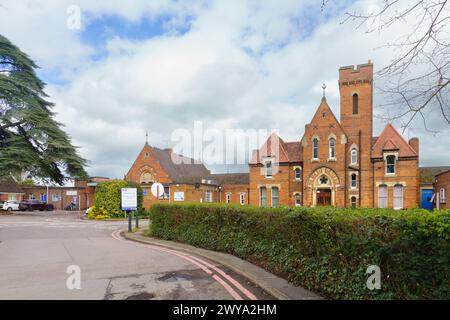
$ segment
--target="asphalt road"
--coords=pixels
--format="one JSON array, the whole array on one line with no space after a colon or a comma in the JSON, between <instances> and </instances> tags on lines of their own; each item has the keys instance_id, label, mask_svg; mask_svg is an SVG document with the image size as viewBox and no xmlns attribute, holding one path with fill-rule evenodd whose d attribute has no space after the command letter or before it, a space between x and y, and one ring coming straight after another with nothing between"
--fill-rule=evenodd
<instances>
[{"instance_id":1,"label":"asphalt road","mask_svg":"<svg viewBox=\"0 0 450 320\"><path fill-rule=\"evenodd\" d=\"M42 213L21 213L0 216L0 299L193 299L267 299L271 298L262 290L241 277L210 261L188 259L174 252L163 251L119 238L117 230L127 228L127 221L94 221L80 220L77 213L46 212ZM69 289L67 283L69 278L69 288L77 285L76 274L66 272L71 268L72 272L79 267L80 273L80 289ZM206 272L204 266L205 261L217 267L213 274Z\"/></svg>"}]
</instances>

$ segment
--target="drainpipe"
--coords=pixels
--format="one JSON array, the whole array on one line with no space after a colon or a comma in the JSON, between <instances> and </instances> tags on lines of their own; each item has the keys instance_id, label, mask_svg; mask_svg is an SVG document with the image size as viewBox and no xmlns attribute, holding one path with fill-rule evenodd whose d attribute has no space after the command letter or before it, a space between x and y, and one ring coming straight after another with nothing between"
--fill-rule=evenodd
<instances>
[{"instance_id":1,"label":"drainpipe","mask_svg":"<svg viewBox=\"0 0 450 320\"><path fill-rule=\"evenodd\" d=\"M375 171L375 163L372 159L371 161L372 165L372 208L376 207L375 206L375 179L374 175Z\"/></svg>"},{"instance_id":2,"label":"drainpipe","mask_svg":"<svg viewBox=\"0 0 450 320\"><path fill-rule=\"evenodd\" d=\"M362 166L361 149L361 142L362 136L361 138L362 133L360 128L358 134L359 136L359 143L358 141L359 146L358 150L359 156L358 154L359 162L359 186L358 190L359 196L359 207L361 207L361 195L362 189L361 180Z\"/></svg>"},{"instance_id":3,"label":"drainpipe","mask_svg":"<svg viewBox=\"0 0 450 320\"><path fill-rule=\"evenodd\" d=\"M347 184L348 166L348 154L347 156L348 151L347 147L348 143L346 140L345 147L344 166L345 166L344 177L344 207L347 208L347 198L348 194L347 189L348 188Z\"/></svg>"}]
</instances>

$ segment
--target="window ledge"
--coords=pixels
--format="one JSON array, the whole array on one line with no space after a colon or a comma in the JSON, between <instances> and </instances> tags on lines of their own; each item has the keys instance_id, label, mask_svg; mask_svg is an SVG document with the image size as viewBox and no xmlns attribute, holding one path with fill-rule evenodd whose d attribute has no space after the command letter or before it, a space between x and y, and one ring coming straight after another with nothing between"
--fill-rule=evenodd
<instances>
[{"instance_id":1,"label":"window ledge","mask_svg":"<svg viewBox=\"0 0 450 320\"><path fill-rule=\"evenodd\" d=\"M338 160L335 158L328 158L328 162L335 162Z\"/></svg>"},{"instance_id":2,"label":"window ledge","mask_svg":"<svg viewBox=\"0 0 450 320\"><path fill-rule=\"evenodd\" d=\"M310 161L313 162L319 162L321 161L317 158L314 158Z\"/></svg>"},{"instance_id":3,"label":"window ledge","mask_svg":"<svg viewBox=\"0 0 450 320\"><path fill-rule=\"evenodd\" d=\"M396 176L396 174L394 173L385 173L385 176L392 177Z\"/></svg>"}]
</instances>

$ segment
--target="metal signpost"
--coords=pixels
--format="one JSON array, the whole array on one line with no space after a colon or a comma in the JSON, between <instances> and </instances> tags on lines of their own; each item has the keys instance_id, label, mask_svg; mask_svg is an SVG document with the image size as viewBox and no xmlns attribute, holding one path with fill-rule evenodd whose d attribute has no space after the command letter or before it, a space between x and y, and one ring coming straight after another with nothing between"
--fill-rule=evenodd
<instances>
[{"instance_id":1,"label":"metal signpost","mask_svg":"<svg viewBox=\"0 0 450 320\"><path fill-rule=\"evenodd\" d=\"M131 212L134 211L136 215L136 229L138 226L137 203L137 189L135 188L122 188L121 191L121 209L127 212L128 214L128 231L131 232L132 230L132 225Z\"/></svg>"}]
</instances>

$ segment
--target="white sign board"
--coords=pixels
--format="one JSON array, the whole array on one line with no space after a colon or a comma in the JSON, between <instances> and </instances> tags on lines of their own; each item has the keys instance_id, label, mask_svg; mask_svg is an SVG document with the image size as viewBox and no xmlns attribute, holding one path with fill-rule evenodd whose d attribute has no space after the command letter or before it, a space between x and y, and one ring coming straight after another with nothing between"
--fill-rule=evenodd
<instances>
[{"instance_id":1,"label":"white sign board","mask_svg":"<svg viewBox=\"0 0 450 320\"><path fill-rule=\"evenodd\" d=\"M185 197L184 199L184 192L174 192L174 201L184 201Z\"/></svg>"},{"instance_id":2,"label":"white sign board","mask_svg":"<svg viewBox=\"0 0 450 320\"><path fill-rule=\"evenodd\" d=\"M66 190L66 195L69 196L76 196L77 194L77 190L68 190L67 192Z\"/></svg>"},{"instance_id":3,"label":"white sign board","mask_svg":"<svg viewBox=\"0 0 450 320\"><path fill-rule=\"evenodd\" d=\"M137 189L135 188L122 188L121 191L121 209L125 211L128 211L137 210Z\"/></svg>"}]
</instances>

